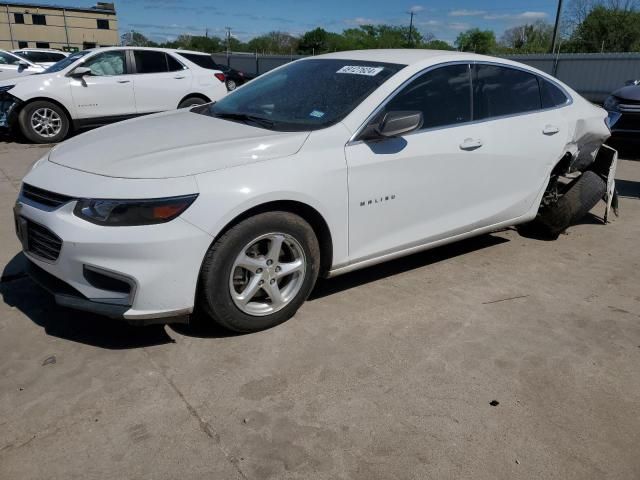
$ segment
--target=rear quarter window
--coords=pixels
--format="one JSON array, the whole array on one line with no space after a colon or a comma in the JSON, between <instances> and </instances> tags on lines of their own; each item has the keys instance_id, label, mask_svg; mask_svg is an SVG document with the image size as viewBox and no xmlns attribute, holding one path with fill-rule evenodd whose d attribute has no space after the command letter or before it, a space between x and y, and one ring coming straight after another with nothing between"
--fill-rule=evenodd
<instances>
[{"instance_id":1,"label":"rear quarter window","mask_svg":"<svg viewBox=\"0 0 640 480\"><path fill-rule=\"evenodd\" d=\"M217 70L218 68L212 57L208 55L188 54L180 53L180 55L197 65L203 68L213 70Z\"/></svg>"},{"instance_id":2,"label":"rear quarter window","mask_svg":"<svg viewBox=\"0 0 640 480\"><path fill-rule=\"evenodd\" d=\"M542 107L546 109L561 106L567 103L569 100L565 93L560 88L544 78L539 77L539 82L541 95Z\"/></svg>"}]
</instances>

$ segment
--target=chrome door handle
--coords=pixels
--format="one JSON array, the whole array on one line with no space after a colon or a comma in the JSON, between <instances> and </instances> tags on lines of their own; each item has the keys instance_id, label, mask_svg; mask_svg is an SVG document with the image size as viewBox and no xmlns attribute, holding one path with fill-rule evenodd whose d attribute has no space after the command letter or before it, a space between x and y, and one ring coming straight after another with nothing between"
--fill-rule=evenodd
<instances>
[{"instance_id":1,"label":"chrome door handle","mask_svg":"<svg viewBox=\"0 0 640 480\"><path fill-rule=\"evenodd\" d=\"M545 135L553 135L557 133L559 133L560 129L558 126L552 125L546 125L543 130L542 133Z\"/></svg>"},{"instance_id":2,"label":"chrome door handle","mask_svg":"<svg viewBox=\"0 0 640 480\"><path fill-rule=\"evenodd\" d=\"M481 139L478 139L468 138L464 140L462 144L460 144L460 149L468 151L472 151L477 149L483 146L483 143Z\"/></svg>"},{"instance_id":3,"label":"chrome door handle","mask_svg":"<svg viewBox=\"0 0 640 480\"><path fill-rule=\"evenodd\" d=\"M117 81L117 83L123 84L130 83L130 80L121 80Z\"/></svg>"}]
</instances>

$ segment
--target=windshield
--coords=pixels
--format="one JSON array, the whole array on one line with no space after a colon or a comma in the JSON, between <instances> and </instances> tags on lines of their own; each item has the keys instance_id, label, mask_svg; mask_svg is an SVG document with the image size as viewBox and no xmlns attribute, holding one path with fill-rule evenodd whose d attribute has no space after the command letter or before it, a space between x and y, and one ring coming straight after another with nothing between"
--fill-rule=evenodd
<instances>
[{"instance_id":1,"label":"windshield","mask_svg":"<svg viewBox=\"0 0 640 480\"><path fill-rule=\"evenodd\" d=\"M385 81L404 67L404 65L348 60L326 59L313 59L293 62L282 68L259 77L216 103L195 111L198 113L230 119L236 121L252 121L262 127L280 131L291 131L314 130L327 127L340 121Z\"/></svg>"},{"instance_id":2,"label":"windshield","mask_svg":"<svg viewBox=\"0 0 640 480\"><path fill-rule=\"evenodd\" d=\"M71 65L79 59L92 52L89 50L85 50L83 51L77 52L70 55L52 65L42 73L52 73L61 71Z\"/></svg>"}]
</instances>

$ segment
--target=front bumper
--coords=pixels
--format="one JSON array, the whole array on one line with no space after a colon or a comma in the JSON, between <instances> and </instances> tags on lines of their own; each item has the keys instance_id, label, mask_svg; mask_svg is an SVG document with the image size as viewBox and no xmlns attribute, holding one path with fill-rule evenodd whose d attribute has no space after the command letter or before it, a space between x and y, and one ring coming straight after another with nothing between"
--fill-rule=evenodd
<instances>
[{"instance_id":1,"label":"front bumper","mask_svg":"<svg viewBox=\"0 0 640 480\"><path fill-rule=\"evenodd\" d=\"M23 249L32 266L28 272L36 281L52 293L58 304L140 324L171 323L187 320L193 309L198 276L202 260L212 240L211 236L180 218L160 225L129 227L105 227L92 224L74 216L73 211L76 202L72 201L56 209L46 209L21 195L16 204L16 225L27 223L48 231L62 242L56 257L45 258L40 240L29 242L18 226L18 235L23 245Z\"/></svg>"},{"instance_id":2,"label":"front bumper","mask_svg":"<svg viewBox=\"0 0 640 480\"><path fill-rule=\"evenodd\" d=\"M613 137L634 140L640 140L640 105L637 112L609 111L608 123Z\"/></svg>"}]
</instances>

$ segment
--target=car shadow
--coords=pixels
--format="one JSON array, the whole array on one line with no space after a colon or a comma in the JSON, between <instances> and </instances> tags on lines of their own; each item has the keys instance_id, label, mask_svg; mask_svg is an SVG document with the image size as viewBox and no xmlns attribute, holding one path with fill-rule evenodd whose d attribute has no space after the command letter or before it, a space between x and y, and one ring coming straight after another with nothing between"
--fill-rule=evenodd
<instances>
[{"instance_id":1,"label":"car shadow","mask_svg":"<svg viewBox=\"0 0 640 480\"><path fill-rule=\"evenodd\" d=\"M138 348L166 344L174 342L163 325L152 325L143 327L130 325L125 322L61 307L55 304L52 296L37 285L24 273L23 264L27 261L21 252L14 257L4 269L0 283L0 294L6 304L16 308L48 334L59 338L102 348L116 350ZM465 240L373 266L331 279L320 279L308 300L311 301L369 283L507 242L506 238L490 234ZM206 319L202 313L196 311L189 324L169 324L169 328L181 335L199 338L226 338L242 335L227 330Z\"/></svg>"},{"instance_id":2,"label":"car shadow","mask_svg":"<svg viewBox=\"0 0 640 480\"><path fill-rule=\"evenodd\" d=\"M319 279L314 290L310 296L309 301L318 299L372 282L444 261L493 246L508 242L508 239L491 234L471 238L389 261L329 279Z\"/></svg>"},{"instance_id":3,"label":"car shadow","mask_svg":"<svg viewBox=\"0 0 640 480\"><path fill-rule=\"evenodd\" d=\"M4 269L0 283L0 294L7 305L16 308L37 325L43 328L47 335L106 349L117 350L145 347L166 344L174 342L161 324L144 327L136 327L119 320L114 320L94 314L63 308L55 304L52 296L32 281L20 266L25 262L24 256L21 252L13 258Z\"/></svg>"}]
</instances>

